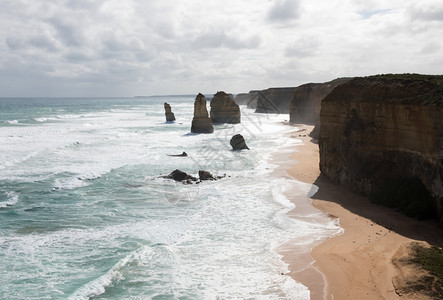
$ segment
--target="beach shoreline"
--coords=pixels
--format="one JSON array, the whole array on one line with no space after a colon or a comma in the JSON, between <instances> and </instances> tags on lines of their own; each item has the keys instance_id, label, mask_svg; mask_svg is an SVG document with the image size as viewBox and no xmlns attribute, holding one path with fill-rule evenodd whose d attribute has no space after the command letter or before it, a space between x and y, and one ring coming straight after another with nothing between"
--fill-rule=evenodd
<instances>
[{"instance_id":1,"label":"beach shoreline","mask_svg":"<svg viewBox=\"0 0 443 300\"><path fill-rule=\"evenodd\" d=\"M402 274L399 266L394 264L392 260L399 251L415 241L440 245L443 241L433 233L434 224L427 222L418 222L402 215L396 211L372 204L368 199L354 193L345 187L334 184L319 173L319 152L317 143L310 138L309 134L313 127L309 125L296 125L297 129L291 136L302 141L288 159L286 163L291 165L286 171L294 180L307 183L318 187L318 191L311 197L313 206L331 217L336 218L343 229L343 233L318 242L311 250L309 257L302 257L295 255L291 249L291 242L286 243L277 249L287 264L290 271L288 275L309 288L311 295L311 299L399 299L393 280ZM309 263L309 267L299 271L300 258ZM289 200L295 201L288 191L287 196Z\"/></svg>"}]
</instances>

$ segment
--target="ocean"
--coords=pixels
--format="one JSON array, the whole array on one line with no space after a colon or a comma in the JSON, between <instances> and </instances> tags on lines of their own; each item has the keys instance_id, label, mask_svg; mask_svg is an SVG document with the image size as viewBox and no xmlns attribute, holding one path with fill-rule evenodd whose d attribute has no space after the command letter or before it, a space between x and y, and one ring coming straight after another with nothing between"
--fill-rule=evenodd
<instances>
[{"instance_id":1,"label":"ocean","mask_svg":"<svg viewBox=\"0 0 443 300\"><path fill-rule=\"evenodd\" d=\"M309 289L285 275L288 269L275 248L292 239L306 252L315 243L341 231L338 223L318 211L299 218L289 218L285 213L298 207L287 199L288 190L299 201L306 203L313 186L298 182L286 176L272 176L278 167L272 158L278 153L295 149L302 141L287 137L295 128L283 124L289 115L257 114L241 105L243 123L216 125L214 134L191 134L194 95L137 98L0 98L0 299L309 299ZM223 177L218 180L186 185L161 178L177 168L196 176L201 169ZM237 133L242 134L251 150L231 151L230 138ZM163 106L164 101L170 104L177 120L166 124ZM171 157L166 154L179 154L186 151L189 157Z\"/></svg>"}]
</instances>

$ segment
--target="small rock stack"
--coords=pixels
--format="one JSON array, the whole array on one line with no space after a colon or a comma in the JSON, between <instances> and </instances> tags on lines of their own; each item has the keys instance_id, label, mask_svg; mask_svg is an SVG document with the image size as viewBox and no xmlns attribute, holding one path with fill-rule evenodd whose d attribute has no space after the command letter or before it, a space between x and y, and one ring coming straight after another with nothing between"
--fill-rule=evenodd
<instances>
[{"instance_id":1,"label":"small rock stack","mask_svg":"<svg viewBox=\"0 0 443 300\"><path fill-rule=\"evenodd\" d=\"M167 103L165 101L164 105L166 120L167 122L171 122L176 120L175 117L174 113L172 113L171 106Z\"/></svg>"}]
</instances>

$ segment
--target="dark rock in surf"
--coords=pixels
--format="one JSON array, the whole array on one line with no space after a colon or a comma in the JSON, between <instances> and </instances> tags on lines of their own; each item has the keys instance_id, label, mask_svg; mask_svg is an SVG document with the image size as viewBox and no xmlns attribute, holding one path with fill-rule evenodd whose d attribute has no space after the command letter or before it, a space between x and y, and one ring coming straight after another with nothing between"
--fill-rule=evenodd
<instances>
[{"instance_id":1,"label":"dark rock in surf","mask_svg":"<svg viewBox=\"0 0 443 300\"><path fill-rule=\"evenodd\" d=\"M247 149L249 150L248 146L246 144L245 140L243 136L239 134L237 134L233 136L230 141L230 145L232 146L233 150L240 150Z\"/></svg>"},{"instance_id":2,"label":"dark rock in surf","mask_svg":"<svg viewBox=\"0 0 443 300\"><path fill-rule=\"evenodd\" d=\"M164 105L166 120L167 122L171 122L176 120L175 117L174 113L172 112L171 107L169 104L165 102Z\"/></svg>"},{"instance_id":3,"label":"dark rock in surf","mask_svg":"<svg viewBox=\"0 0 443 300\"><path fill-rule=\"evenodd\" d=\"M188 156L186 152L182 151L184 152L181 154L174 155L170 154L167 154L167 156L176 157L187 157Z\"/></svg>"},{"instance_id":4,"label":"dark rock in surf","mask_svg":"<svg viewBox=\"0 0 443 300\"><path fill-rule=\"evenodd\" d=\"M185 183L189 183L196 182L198 179L180 170L176 169L168 175L162 177L166 179L171 179Z\"/></svg>"},{"instance_id":5,"label":"dark rock in surf","mask_svg":"<svg viewBox=\"0 0 443 300\"><path fill-rule=\"evenodd\" d=\"M217 180L217 178L213 176L210 172L202 170L199 170L199 178L201 181L208 180Z\"/></svg>"},{"instance_id":6,"label":"dark rock in surf","mask_svg":"<svg viewBox=\"0 0 443 300\"><path fill-rule=\"evenodd\" d=\"M210 172L202 170L199 170L199 177L200 181L211 180L217 180L225 177L227 175L225 174L222 176L215 176L210 173Z\"/></svg>"}]
</instances>

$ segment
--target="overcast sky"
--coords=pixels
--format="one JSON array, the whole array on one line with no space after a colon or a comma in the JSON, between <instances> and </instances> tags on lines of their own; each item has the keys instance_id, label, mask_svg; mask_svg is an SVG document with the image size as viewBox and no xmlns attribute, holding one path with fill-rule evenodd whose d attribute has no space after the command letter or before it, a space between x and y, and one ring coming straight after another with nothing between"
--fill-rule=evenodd
<instances>
[{"instance_id":1,"label":"overcast sky","mask_svg":"<svg viewBox=\"0 0 443 300\"><path fill-rule=\"evenodd\" d=\"M235 93L271 87L294 86L309 82L322 82L345 76L358 76L385 73L414 73L443 74L443 0L188 0L0 0L0 97L17 96L132 96L137 95L214 93L220 90Z\"/></svg>"}]
</instances>

